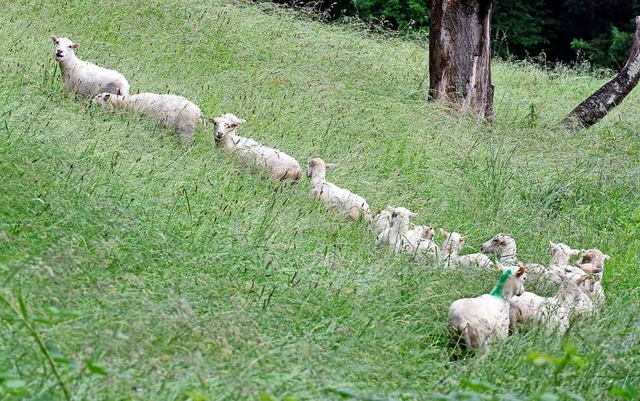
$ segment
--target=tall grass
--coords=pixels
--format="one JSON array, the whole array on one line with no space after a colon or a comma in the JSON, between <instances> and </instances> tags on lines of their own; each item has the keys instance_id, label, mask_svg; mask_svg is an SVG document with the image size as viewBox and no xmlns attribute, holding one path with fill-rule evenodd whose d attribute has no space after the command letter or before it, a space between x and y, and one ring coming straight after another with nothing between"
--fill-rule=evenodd
<instances>
[{"instance_id":1,"label":"tall grass","mask_svg":"<svg viewBox=\"0 0 640 401\"><path fill-rule=\"evenodd\" d=\"M474 392L476 399L495 399L502 393L525 399L631 399L638 384L638 280L632 269L639 264L640 193L638 96L634 93L598 126L570 137L554 126L578 102L603 82L595 78L567 71L542 72L532 65L495 63L496 121L492 127L475 123L425 99L427 58L424 42L372 36L354 25L327 25L269 6L214 1L91 1L29 1L4 4L0 20L0 43L6 52L0 62L0 268L1 293L0 398L25 397L36 400L65 399L298 399L428 399L436 394ZM310 200L308 180L282 189L213 148L211 132L203 127L189 153L179 148L167 132L141 118L105 111L64 94L49 35L67 36L80 43L79 57L123 72L135 91L179 93L198 103L208 116L228 111L248 120L240 133L286 151L302 162L315 155L338 164L329 179L364 196L374 208L400 204L420 213L418 221L465 233L471 249L500 230L516 237L521 260L546 262L549 239L581 247L598 247L613 257L604 276L608 303L602 314L577 320L565 338L550 337L537 330L523 330L485 355L462 354L452 346L444 321L451 301L489 291L498 275L491 272L444 270L416 264L379 247L364 226L335 217ZM526 358L534 350L544 357ZM54 360L58 378L47 361Z\"/></svg>"}]
</instances>

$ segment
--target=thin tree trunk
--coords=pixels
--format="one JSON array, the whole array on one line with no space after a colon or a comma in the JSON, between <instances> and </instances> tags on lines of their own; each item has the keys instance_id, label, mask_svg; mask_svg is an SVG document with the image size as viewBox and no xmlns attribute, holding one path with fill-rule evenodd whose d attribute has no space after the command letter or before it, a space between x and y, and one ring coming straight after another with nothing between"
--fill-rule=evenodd
<instances>
[{"instance_id":1,"label":"thin tree trunk","mask_svg":"<svg viewBox=\"0 0 640 401\"><path fill-rule=\"evenodd\" d=\"M490 24L493 0L431 0L430 27L429 69L430 79L429 98L436 100L458 104L463 111L469 111L488 121L492 120L494 87L491 82Z\"/></svg>"},{"instance_id":2,"label":"thin tree trunk","mask_svg":"<svg viewBox=\"0 0 640 401\"><path fill-rule=\"evenodd\" d=\"M580 129L589 127L597 122L605 116L608 112L621 103L640 80L640 15L635 18L636 26L635 34L628 59L623 67L616 77L603 86L579 105L563 120L562 125L571 131L576 131Z\"/></svg>"}]
</instances>

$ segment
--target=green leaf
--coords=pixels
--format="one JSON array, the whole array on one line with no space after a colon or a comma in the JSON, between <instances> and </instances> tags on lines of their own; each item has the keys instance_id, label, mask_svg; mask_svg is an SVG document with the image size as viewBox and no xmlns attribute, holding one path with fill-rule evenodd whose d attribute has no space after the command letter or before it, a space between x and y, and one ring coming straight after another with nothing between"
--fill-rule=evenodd
<instances>
[{"instance_id":1,"label":"green leaf","mask_svg":"<svg viewBox=\"0 0 640 401\"><path fill-rule=\"evenodd\" d=\"M4 382L3 385L6 389L11 389L15 390L18 389L23 388L26 386L26 382L24 380L16 379L11 379Z\"/></svg>"},{"instance_id":2,"label":"green leaf","mask_svg":"<svg viewBox=\"0 0 640 401\"><path fill-rule=\"evenodd\" d=\"M487 392L491 390L494 390L496 387L488 383L481 382L469 380L463 380L459 383L463 386L462 387L466 388L475 392Z\"/></svg>"},{"instance_id":3,"label":"green leaf","mask_svg":"<svg viewBox=\"0 0 640 401\"><path fill-rule=\"evenodd\" d=\"M277 401L273 397L264 391L260 391L259 394L259 400L262 401Z\"/></svg>"},{"instance_id":4,"label":"green leaf","mask_svg":"<svg viewBox=\"0 0 640 401\"><path fill-rule=\"evenodd\" d=\"M86 360L86 365L90 372L91 372L98 375L104 376L108 376L109 374L107 370L103 367L94 363L94 362L90 360Z\"/></svg>"}]
</instances>

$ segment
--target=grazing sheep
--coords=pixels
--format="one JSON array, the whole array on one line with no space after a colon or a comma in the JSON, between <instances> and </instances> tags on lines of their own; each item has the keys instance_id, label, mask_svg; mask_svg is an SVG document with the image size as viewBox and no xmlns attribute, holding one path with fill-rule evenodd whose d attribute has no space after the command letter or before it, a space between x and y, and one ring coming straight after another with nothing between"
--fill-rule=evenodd
<instances>
[{"instance_id":1,"label":"grazing sheep","mask_svg":"<svg viewBox=\"0 0 640 401\"><path fill-rule=\"evenodd\" d=\"M440 231L441 235L445 237L443 244L442 260L449 266L456 267L472 267L489 268L493 267L493 263L488 256L482 253L477 253L465 255L459 255L459 252L463 249L466 237L456 232L452 232L450 233L441 228Z\"/></svg>"},{"instance_id":2,"label":"grazing sheep","mask_svg":"<svg viewBox=\"0 0 640 401\"><path fill-rule=\"evenodd\" d=\"M505 265L518 265L522 264L518 259L516 254L517 250L515 239L509 235L503 233L499 233L481 245L481 252L484 254L496 254L498 262ZM546 269L544 266L534 263L528 263L523 265L527 270L528 274L532 273L537 276L543 274Z\"/></svg>"},{"instance_id":3,"label":"grazing sheep","mask_svg":"<svg viewBox=\"0 0 640 401\"><path fill-rule=\"evenodd\" d=\"M251 139L242 137L235 134L236 128L241 124L247 122L243 119L240 119L231 113L227 113L219 117L210 120L214 125L215 130L214 133L215 144L223 147L228 154L235 154L241 162L259 167L268 175L282 182L287 181L297 182L301 178L302 172L299 164L294 158L279 150L262 145Z\"/></svg>"},{"instance_id":4,"label":"grazing sheep","mask_svg":"<svg viewBox=\"0 0 640 401\"><path fill-rule=\"evenodd\" d=\"M468 348L481 348L486 349L492 341L508 337L509 329L515 325L515 317L512 310L510 300L515 295L521 295L524 291L524 283L526 276L524 267L505 267L491 294L485 294L478 297L460 299L452 303L449 309L448 318L448 325L454 332L463 337Z\"/></svg>"},{"instance_id":5,"label":"grazing sheep","mask_svg":"<svg viewBox=\"0 0 640 401\"><path fill-rule=\"evenodd\" d=\"M377 238L378 244L385 245L395 245L399 242L402 235L405 231L407 231L410 225L410 217L417 217L417 214L403 207L389 207L385 210L390 210L391 214L391 223L384 228L379 234Z\"/></svg>"},{"instance_id":6,"label":"grazing sheep","mask_svg":"<svg viewBox=\"0 0 640 401\"><path fill-rule=\"evenodd\" d=\"M331 210L340 214L347 214L351 220L357 221L361 216L367 224L372 222L372 215L368 204L364 198L332 183L325 180L326 170L335 166L334 164L326 163L321 158L313 158L308 161L308 169L307 176L311 178L311 193L314 198L324 203Z\"/></svg>"},{"instance_id":7,"label":"grazing sheep","mask_svg":"<svg viewBox=\"0 0 640 401\"><path fill-rule=\"evenodd\" d=\"M130 96L122 95L116 95L109 93L101 93L94 98L94 102L107 107L111 110L121 109L148 117L168 128L173 129L178 136L180 142L186 147L190 146L193 142L194 133L198 124L205 123L199 107L185 98L181 96L166 94L142 93Z\"/></svg>"},{"instance_id":8,"label":"grazing sheep","mask_svg":"<svg viewBox=\"0 0 640 401\"><path fill-rule=\"evenodd\" d=\"M78 49L78 44L73 42L67 38L59 38L52 36L52 40L56 47L55 59L59 62L60 69L64 84L65 90L84 98L90 98L104 92L115 94L128 95L130 87L124 76L117 71L104 68L86 61L80 60L75 54L74 49Z\"/></svg>"}]
</instances>

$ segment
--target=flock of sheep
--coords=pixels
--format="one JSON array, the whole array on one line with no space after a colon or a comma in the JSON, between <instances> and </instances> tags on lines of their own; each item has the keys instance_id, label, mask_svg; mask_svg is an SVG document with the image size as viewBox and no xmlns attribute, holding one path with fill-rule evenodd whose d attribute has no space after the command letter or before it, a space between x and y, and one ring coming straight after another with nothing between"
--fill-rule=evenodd
<instances>
[{"instance_id":1,"label":"flock of sheep","mask_svg":"<svg viewBox=\"0 0 640 401\"><path fill-rule=\"evenodd\" d=\"M374 216L365 198L326 180L326 170L334 166L317 157L308 161L307 175L311 182L311 196L336 213L347 215L353 222L362 219L377 236L377 243L394 248L395 253L408 253L413 259L447 267L493 269L495 265L488 255L495 255L497 266L502 272L495 287L489 294L457 300L449 307L448 326L471 348L486 348L493 341L507 337L517 324L534 322L564 334L574 316L599 309L604 301L604 291L601 283L605 260L610 258L597 249L575 250L564 244L550 242L551 258L548 266L521 263L517 258L515 240L502 232L482 244L480 253L460 255L466 239L462 234L439 229L444 241L441 247L435 242L435 230L431 227L414 225L409 220L417 215L404 207L388 207ZM73 51L79 46L67 38L52 37L65 89L79 97L89 99L112 110L119 109L145 116L174 131L180 143L187 147L192 144L197 125L207 124L199 107L182 96L148 93L129 95L130 85L122 74L79 59ZM236 134L236 129L246 121L230 113L209 120L213 124L215 144L236 157L245 164L256 166L269 176L281 182L298 182L302 176L300 165L294 158L280 151ZM555 286L556 295L547 298L523 290L527 275L540 283ZM578 256L579 260L572 265L570 258Z\"/></svg>"}]
</instances>

